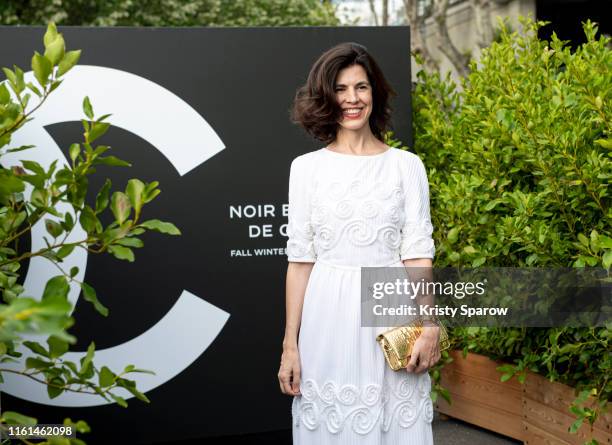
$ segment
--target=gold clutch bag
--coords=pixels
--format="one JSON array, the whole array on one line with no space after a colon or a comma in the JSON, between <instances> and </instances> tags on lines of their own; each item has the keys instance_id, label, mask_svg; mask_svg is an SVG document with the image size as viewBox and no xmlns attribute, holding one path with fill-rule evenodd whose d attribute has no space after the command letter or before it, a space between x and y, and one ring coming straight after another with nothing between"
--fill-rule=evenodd
<instances>
[{"instance_id":1,"label":"gold clutch bag","mask_svg":"<svg viewBox=\"0 0 612 445\"><path fill-rule=\"evenodd\" d=\"M423 328L421 320L410 325L397 327L382 333L375 338L381 346L386 360L390 367L395 371L399 370L406 367L409 361L413 345L421 333ZM439 323L440 331L439 345L440 351L447 349L450 345L447 332L443 325Z\"/></svg>"}]
</instances>

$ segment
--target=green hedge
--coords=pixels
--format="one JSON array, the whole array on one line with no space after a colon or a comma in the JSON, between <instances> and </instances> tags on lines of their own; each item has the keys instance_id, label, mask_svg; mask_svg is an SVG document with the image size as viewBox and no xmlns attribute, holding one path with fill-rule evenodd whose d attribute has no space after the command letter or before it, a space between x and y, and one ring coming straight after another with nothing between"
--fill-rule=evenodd
<instances>
[{"instance_id":1,"label":"green hedge","mask_svg":"<svg viewBox=\"0 0 612 445\"><path fill-rule=\"evenodd\" d=\"M513 32L502 21L499 40L483 51L478 62L472 62L470 75L457 86L450 78L420 71L413 97L414 149L424 160L430 182L432 218L437 249L435 263L437 267L455 266L572 267L595 266L609 268L612 263L611 219L609 184L611 175L612 57L609 38L597 37L597 26L590 22L583 24L587 42L573 51L553 34L551 42L538 40L537 30L546 23L521 18L522 30ZM612 392L611 372L610 328L507 329L461 328L452 331L456 347L486 355L514 364L501 369L503 381L515 375L523 382L527 368L583 391L571 409L578 417L573 429L596 417L596 412L581 406L587 394L597 395L603 407Z\"/></svg>"}]
</instances>

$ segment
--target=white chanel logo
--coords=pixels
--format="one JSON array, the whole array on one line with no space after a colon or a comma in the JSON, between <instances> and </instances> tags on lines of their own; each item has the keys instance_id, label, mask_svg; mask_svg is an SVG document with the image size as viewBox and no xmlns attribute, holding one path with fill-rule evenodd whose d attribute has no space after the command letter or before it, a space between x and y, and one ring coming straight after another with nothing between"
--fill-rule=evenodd
<instances>
[{"instance_id":1,"label":"white chanel logo","mask_svg":"<svg viewBox=\"0 0 612 445\"><path fill-rule=\"evenodd\" d=\"M14 134L12 146L36 144L36 148L6 155L2 159L6 165L17 165L20 159L35 160L47 169L56 158L59 166L68 164L60 149L43 127L52 124L83 119L81 104L84 97L89 96L98 115L112 113L110 123L131 132L146 140L162 153L182 176L225 148L224 144L203 117L179 97L157 84L137 75L105 67L80 65L75 67L66 75L63 83L34 115L34 119ZM141 368L153 370L157 375L130 374L128 378L135 380L140 391L145 392L163 384L184 370L202 354L217 336L229 318L229 314L184 289L176 303L164 317L142 334L122 344L96 351L94 362L97 367L106 366L119 373L126 364L132 363ZM48 397L45 385L37 384L22 376L6 373L0 390L22 399L48 405L77 407L110 404L101 397L82 393L66 392L52 400ZM31 260L24 284L28 296L41 296L47 281L58 272L48 261L37 257ZM82 249L76 249L63 263L65 271L76 265L79 269L76 280L83 281L87 262L87 253ZM42 222L32 228L32 252L44 247L43 236L46 232ZM67 243L84 239L85 233L77 224ZM22 364L33 353L22 347L21 364L4 364L15 369L24 369ZM74 306L78 299L81 288L72 284L68 298ZM64 356L67 360L78 362L85 353L69 353ZM117 390L116 394L127 399L133 396L128 391ZM58 206L58 210L64 213L72 209L68 206ZM34 79L30 71L26 76L26 82ZM39 338L31 338L36 341L45 341Z\"/></svg>"}]
</instances>

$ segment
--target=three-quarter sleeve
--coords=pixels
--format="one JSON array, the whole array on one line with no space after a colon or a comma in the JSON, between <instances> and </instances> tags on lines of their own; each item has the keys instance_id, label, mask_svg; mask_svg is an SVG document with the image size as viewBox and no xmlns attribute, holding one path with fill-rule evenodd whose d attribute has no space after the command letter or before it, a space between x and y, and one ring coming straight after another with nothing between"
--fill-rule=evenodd
<instances>
[{"instance_id":1,"label":"three-quarter sleeve","mask_svg":"<svg viewBox=\"0 0 612 445\"><path fill-rule=\"evenodd\" d=\"M433 259L435 252L434 242L432 237L433 229L430 214L429 188L426 171L422 161L418 156L410 153L407 171L404 175L404 185L405 203L404 208L405 220L401 230L400 260L423 258Z\"/></svg>"},{"instance_id":2,"label":"three-quarter sleeve","mask_svg":"<svg viewBox=\"0 0 612 445\"><path fill-rule=\"evenodd\" d=\"M286 250L288 261L293 262L316 262L316 255L313 240L313 231L311 223L311 215L310 190L306 168L306 159L299 157L293 160L290 169L288 203L288 219L287 232L288 238Z\"/></svg>"}]
</instances>

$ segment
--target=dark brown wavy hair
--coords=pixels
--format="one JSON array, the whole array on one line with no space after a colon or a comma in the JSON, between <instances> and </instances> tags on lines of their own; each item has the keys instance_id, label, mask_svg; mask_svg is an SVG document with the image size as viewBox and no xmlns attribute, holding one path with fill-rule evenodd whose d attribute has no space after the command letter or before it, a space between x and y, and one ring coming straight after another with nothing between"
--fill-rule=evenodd
<instances>
[{"instance_id":1,"label":"dark brown wavy hair","mask_svg":"<svg viewBox=\"0 0 612 445\"><path fill-rule=\"evenodd\" d=\"M326 144L333 142L336 138L342 111L336 99L335 84L338 74L342 69L357 64L361 65L367 73L368 79L372 87L373 106L369 121L370 128L375 137L383 141L385 132L392 127L390 123L392 109L389 104L389 99L397 95L385 78L379 66L363 45L352 42L346 42L337 45L324 52L314 64L310 71L305 85L301 86L296 92L290 113L292 122L300 125L312 136Z\"/></svg>"}]
</instances>

